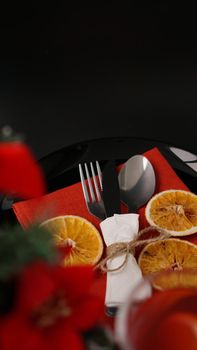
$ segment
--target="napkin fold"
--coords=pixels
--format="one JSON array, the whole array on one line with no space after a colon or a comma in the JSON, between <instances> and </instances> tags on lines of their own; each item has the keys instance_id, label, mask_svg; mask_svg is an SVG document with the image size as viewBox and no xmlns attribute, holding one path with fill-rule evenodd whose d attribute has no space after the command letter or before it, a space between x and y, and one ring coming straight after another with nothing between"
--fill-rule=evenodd
<instances>
[{"instance_id":1,"label":"napkin fold","mask_svg":"<svg viewBox=\"0 0 197 350\"><path fill-rule=\"evenodd\" d=\"M124 304L132 290L139 282L142 278L142 274L134 256L130 253L125 265L116 271L112 271L107 272L106 291L105 298L105 302L106 306L119 306L122 304ZM114 243L123 242L127 242L132 240L136 238L139 228L139 214L115 214L115 215L104 220L100 225L104 240L107 246L108 246ZM114 269L119 267L123 262L125 258L124 254L111 259L107 263L107 267L110 269Z\"/></svg>"}]
</instances>

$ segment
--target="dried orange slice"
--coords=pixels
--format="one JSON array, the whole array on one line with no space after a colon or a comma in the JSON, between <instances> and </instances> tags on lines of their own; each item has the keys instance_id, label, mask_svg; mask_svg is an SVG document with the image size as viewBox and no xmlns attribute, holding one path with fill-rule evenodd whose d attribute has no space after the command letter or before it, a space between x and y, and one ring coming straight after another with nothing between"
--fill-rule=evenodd
<instances>
[{"instance_id":1,"label":"dried orange slice","mask_svg":"<svg viewBox=\"0 0 197 350\"><path fill-rule=\"evenodd\" d=\"M166 275L160 276L154 280L154 287L155 285L159 288L164 288L185 287L183 286L192 287L197 287L197 274L194 280L194 274L180 272L189 269L197 269L197 246L193 243L178 239L174 238L164 240L160 240L147 244L142 251L139 256L138 263L142 271L142 274L145 275L158 272L162 270L181 271L175 274L170 273L167 279Z\"/></svg>"},{"instance_id":2,"label":"dried orange slice","mask_svg":"<svg viewBox=\"0 0 197 350\"><path fill-rule=\"evenodd\" d=\"M96 264L101 257L103 250L103 243L99 232L90 222L85 219L81 217L77 216L65 215L67 216L63 216L55 217L43 222L40 226L48 230L53 234L56 244L62 246L71 246L71 251L65 259L65 265L90 264Z\"/></svg>"},{"instance_id":3,"label":"dried orange slice","mask_svg":"<svg viewBox=\"0 0 197 350\"><path fill-rule=\"evenodd\" d=\"M197 195L194 194L188 191L178 190L168 190L159 193L153 197L148 203L146 207L145 214L148 221L150 225L165 229L167 231L172 235L175 236L189 235L197 232Z\"/></svg>"}]
</instances>

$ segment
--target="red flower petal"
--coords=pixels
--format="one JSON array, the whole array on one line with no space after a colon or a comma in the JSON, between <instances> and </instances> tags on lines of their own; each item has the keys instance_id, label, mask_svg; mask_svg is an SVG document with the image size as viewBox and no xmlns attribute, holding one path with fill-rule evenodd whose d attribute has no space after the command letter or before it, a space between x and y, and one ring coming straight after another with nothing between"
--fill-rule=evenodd
<instances>
[{"instance_id":1,"label":"red flower petal","mask_svg":"<svg viewBox=\"0 0 197 350\"><path fill-rule=\"evenodd\" d=\"M71 302L76 300L87 294L93 282L94 278L94 272L92 266L74 266L70 267L58 267L53 270L53 276L55 281L59 288L60 289L65 291L66 298Z\"/></svg>"},{"instance_id":2,"label":"red flower petal","mask_svg":"<svg viewBox=\"0 0 197 350\"><path fill-rule=\"evenodd\" d=\"M98 323L101 318L103 314L103 309L104 307L102 302L100 298L93 296L87 296L86 298L79 300L81 301L77 304L75 306L74 312L70 315L68 321L71 326L76 329L83 331L87 330L91 328Z\"/></svg>"},{"instance_id":3,"label":"red flower petal","mask_svg":"<svg viewBox=\"0 0 197 350\"><path fill-rule=\"evenodd\" d=\"M17 307L20 312L30 313L36 309L53 295L56 291L56 286L50 274L52 268L43 262L39 262L33 264L26 267L22 273L20 278L18 290Z\"/></svg>"},{"instance_id":4,"label":"red flower petal","mask_svg":"<svg viewBox=\"0 0 197 350\"><path fill-rule=\"evenodd\" d=\"M80 338L79 334L74 331L70 328L64 327L66 328L61 327L57 327L52 330L46 334L46 338L48 345L48 350L76 350L85 350L84 344L81 337Z\"/></svg>"},{"instance_id":5,"label":"red flower petal","mask_svg":"<svg viewBox=\"0 0 197 350\"><path fill-rule=\"evenodd\" d=\"M25 321L16 314L9 316L3 320L0 326L0 350L15 350L19 349L22 350L48 350L47 344L41 334L35 330L36 329L31 328L29 324L24 322Z\"/></svg>"},{"instance_id":6,"label":"red flower petal","mask_svg":"<svg viewBox=\"0 0 197 350\"><path fill-rule=\"evenodd\" d=\"M38 165L33 156L31 152L27 146L21 142L4 142L0 144L0 193L15 195L19 197L26 198L39 197L45 193L45 188L44 177L41 169Z\"/></svg>"}]
</instances>

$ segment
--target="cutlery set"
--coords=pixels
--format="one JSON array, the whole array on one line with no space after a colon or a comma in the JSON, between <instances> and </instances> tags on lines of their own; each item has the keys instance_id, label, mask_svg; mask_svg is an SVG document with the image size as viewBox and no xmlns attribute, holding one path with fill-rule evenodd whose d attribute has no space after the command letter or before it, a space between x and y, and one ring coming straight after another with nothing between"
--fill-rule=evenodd
<instances>
[{"instance_id":1,"label":"cutlery set","mask_svg":"<svg viewBox=\"0 0 197 350\"><path fill-rule=\"evenodd\" d=\"M152 165L148 159L141 155L137 155L130 158L122 167L118 175L116 168L115 161L113 160L108 161L105 165L102 172L102 174L98 160L96 163L97 175L95 171L95 167L91 161L89 165L85 163L83 167L79 163L79 171L85 202L90 213L102 221L106 218L121 213L121 209L120 205L121 201L128 207L128 212L136 212L138 208L146 203L154 193L155 189L155 174ZM114 316L117 311L117 306L106 306L106 314L109 316ZM92 181L90 177L89 168L90 168Z\"/></svg>"},{"instance_id":2,"label":"cutlery set","mask_svg":"<svg viewBox=\"0 0 197 350\"><path fill-rule=\"evenodd\" d=\"M130 158L123 166L118 174L116 170L115 161L113 160L108 161L105 165L102 172L98 161L96 161L96 172L95 167L91 161L89 167L85 162L84 167L84 171L81 164L79 164L79 171L85 202L90 213L98 218L98 219L103 220L108 217L121 213L120 206L121 201L127 206L129 212L135 212L148 201L155 191L155 175L154 170L149 160L145 157L141 155L137 155Z\"/></svg>"}]
</instances>

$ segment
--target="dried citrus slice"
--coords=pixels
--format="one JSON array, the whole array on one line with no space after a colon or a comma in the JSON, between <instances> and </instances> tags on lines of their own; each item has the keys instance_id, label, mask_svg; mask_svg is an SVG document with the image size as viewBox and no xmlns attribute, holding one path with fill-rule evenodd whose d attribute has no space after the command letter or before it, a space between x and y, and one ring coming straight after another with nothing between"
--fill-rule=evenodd
<instances>
[{"instance_id":1,"label":"dried citrus slice","mask_svg":"<svg viewBox=\"0 0 197 350\"><path fill-rule=\"evenodd\" d=\"M141 269L143 275L145 275L158 272L162 270L179 271L180 273L173 274L173 273L169 274L168 279L165 275L154 278L154 286L157 286L159 288L164 288L185 287L183 286L192 287L197 287L197 273L195 279L193 274L180 272L190 269L197 269L197 246L193 243L178 239L174 238L170 238L162 241L160 240L147 244L142 251L139 257L138 262Z\"/></svg>"},{"instance_id":2,"label":"dried citrus slice","mask_svg":"<svg viewBox=\"0 0 197 350\"><path fill-rule=\"evenodd\" d=\"M103 251L103 243L99 232L90 222L85 219L81 217L77 216L66 215L52 218L42 223L41 226L45 228L50 231L53 235L56 243L61 246L71 246L71 251L65 259L65 265L88 264L93 264L97 263L101 256Z\"/></svg>"},{"instance_id":3,"label":"dried citrus slice","mask_svg":"<svg viewBox=\"0 0 197 350\"><path fill-rule=\"evenodd\" d=\"M159 193L153 197L148 203L146 207L145 214L148 221L150 225L162 228L168 231L171 235L176 236L189 235L197 232L197 195L194 194L188 191L178 190L168 190Z\"/></svg>"}]
</instances>

